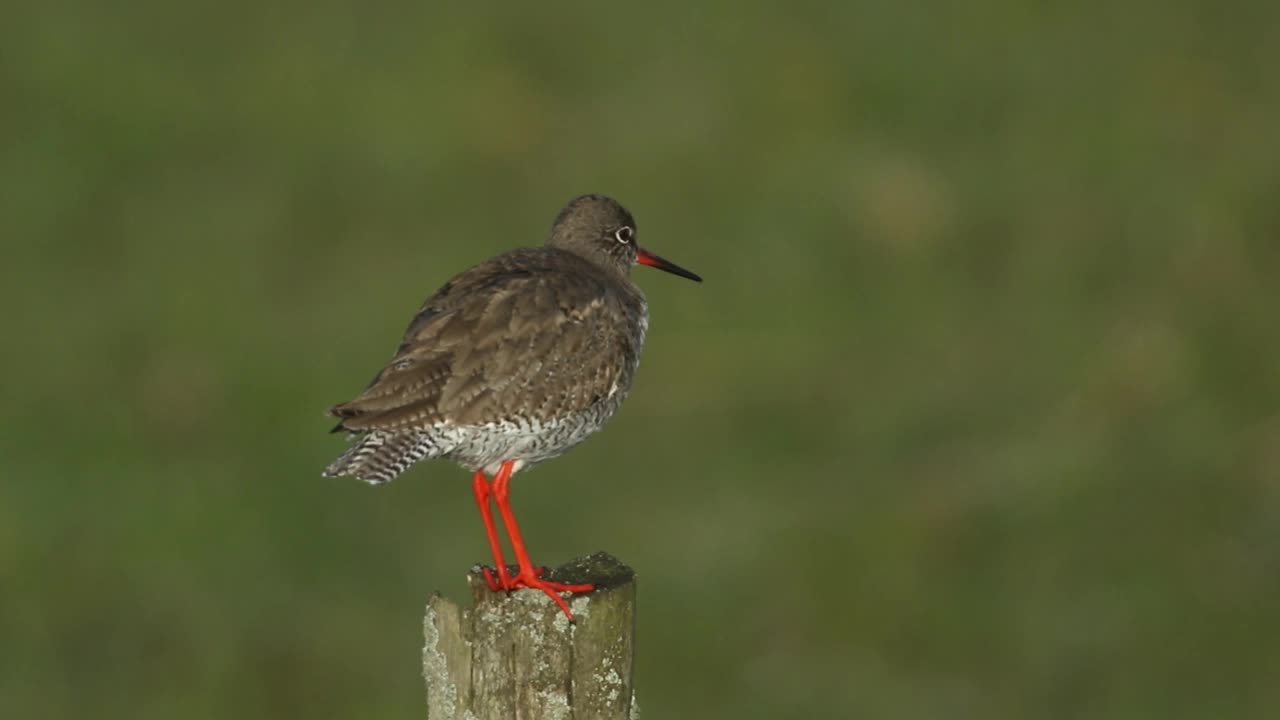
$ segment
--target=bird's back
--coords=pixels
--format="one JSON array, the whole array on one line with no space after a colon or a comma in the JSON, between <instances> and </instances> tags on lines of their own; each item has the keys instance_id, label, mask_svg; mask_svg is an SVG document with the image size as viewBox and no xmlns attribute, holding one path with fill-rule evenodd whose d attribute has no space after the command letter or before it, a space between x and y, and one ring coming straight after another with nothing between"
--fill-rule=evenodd
<instances>
[{"instance_id":1,"label":"bird's back","mask_svg":"<svg viewBox=\"0 0 1280 720\"><path fill-rule=\"evenodd\" d=\"M489 468L508 458L526 466L559 454L601 426L622 401L631 384L647 326L647 308L641 291L625 276L610 273L573 253L546 246L516 250L496 257L455 277L428 298L411 322L393 359L358 397L329 410L341 420L335 429L363 435L359 440L326 470L326 475L352 475L373 482L387 482L420 458L447 456L472 469Z\"/></svg>"}]
</instances>

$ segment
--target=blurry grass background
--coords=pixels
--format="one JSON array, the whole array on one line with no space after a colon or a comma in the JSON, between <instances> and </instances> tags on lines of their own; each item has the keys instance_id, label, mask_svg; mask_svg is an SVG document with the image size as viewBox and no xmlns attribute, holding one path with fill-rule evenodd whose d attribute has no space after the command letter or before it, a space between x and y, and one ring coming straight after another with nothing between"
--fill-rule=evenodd
<instances>
[{"instance_id":1,"label":"blurry grass background","mask_svg":"<svg viewBox=\"0 0 1280 720\"><path fill-rule=\"evenodd\" d=\"M705 275L702 287L641 268L654 319L636 390L610 428L569 455L518 479L515 500L537 561L552 563L604 548L636 566L642 579L638 685L646 718L1264 718L1280 705L1280 82L1280 5L1264 2L1013 2L574 5L554 2L464 9L448 4L134 2L124 5L67 0L9 6L0 25L0 275L4 304L0 509L0 716L43 718L421 718L420 617L428 592L462 593L464 569L487 556L464 470L430 462L383 489L318 475L342 447L321 411L356 392L390 354L417 304L453 273L506 248L540 242L560 204L581 191L615 194L638 216L641 243Z\"/></svg>"}]
</instances>

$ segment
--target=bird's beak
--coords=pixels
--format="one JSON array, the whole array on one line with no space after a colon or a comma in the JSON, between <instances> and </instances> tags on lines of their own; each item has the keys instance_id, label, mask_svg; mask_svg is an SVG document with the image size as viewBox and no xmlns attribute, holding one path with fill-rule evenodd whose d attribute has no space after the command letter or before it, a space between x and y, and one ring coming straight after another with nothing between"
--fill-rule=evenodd
<instances>
[{"instance_id":1,"label":"bird's beak","mask_svg":"<svg viewBox=\"0 0 1280 720\"><path fill-rule=\"evenodd\" d=\"M702 282L702 278L696 274L677 265L655 254L641 248L637 248L637 252L636 263L646 265L698 282Z\"/></svg>"}]
</instances>

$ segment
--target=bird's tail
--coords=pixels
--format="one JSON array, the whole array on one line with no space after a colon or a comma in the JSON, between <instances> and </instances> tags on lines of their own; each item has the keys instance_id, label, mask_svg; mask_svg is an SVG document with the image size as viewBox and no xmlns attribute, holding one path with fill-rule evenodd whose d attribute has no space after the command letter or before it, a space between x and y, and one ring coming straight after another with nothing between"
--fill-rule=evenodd
<instances>
[{"instance_id":1,"label":"bird's tail","mask_svg":"<svg viewBox=\"0 0 1280 720\"><path fill-rule=\"evenodd\" d=\"M406 433L391 433L372 431L358 437L348 450L325 469L323 477L351 476L375 485L390 482L414 463L434 453L436 445L426 434Z\"/></svg>"}]
</instances>

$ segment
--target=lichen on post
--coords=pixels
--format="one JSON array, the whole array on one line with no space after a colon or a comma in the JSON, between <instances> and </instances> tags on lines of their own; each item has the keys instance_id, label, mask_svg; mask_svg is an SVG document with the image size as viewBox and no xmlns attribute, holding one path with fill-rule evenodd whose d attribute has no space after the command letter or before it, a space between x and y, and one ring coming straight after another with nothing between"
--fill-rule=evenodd
<instances>
[{"instance_id":1,"label":"lichen on post","mask_svg":"<svg viewBox=\"0 0 1280 720\"><path fill-rule=\"evenodd\" d=\"M423 666L427 688L428 716L432 720L567 720L592 718L628 720L637 716L632 687L635 639L635 583L633 571L603 551L574 561L550 571L547 578L564 583L592 583L597 590L571 598L570 605L576 620L572 624L544 592L528 590L505 593L490 591L478 567L467 574L473 606L467 610L436 593L428 600L424 622L425 640Z\"/></svg>"}]
</instances>

